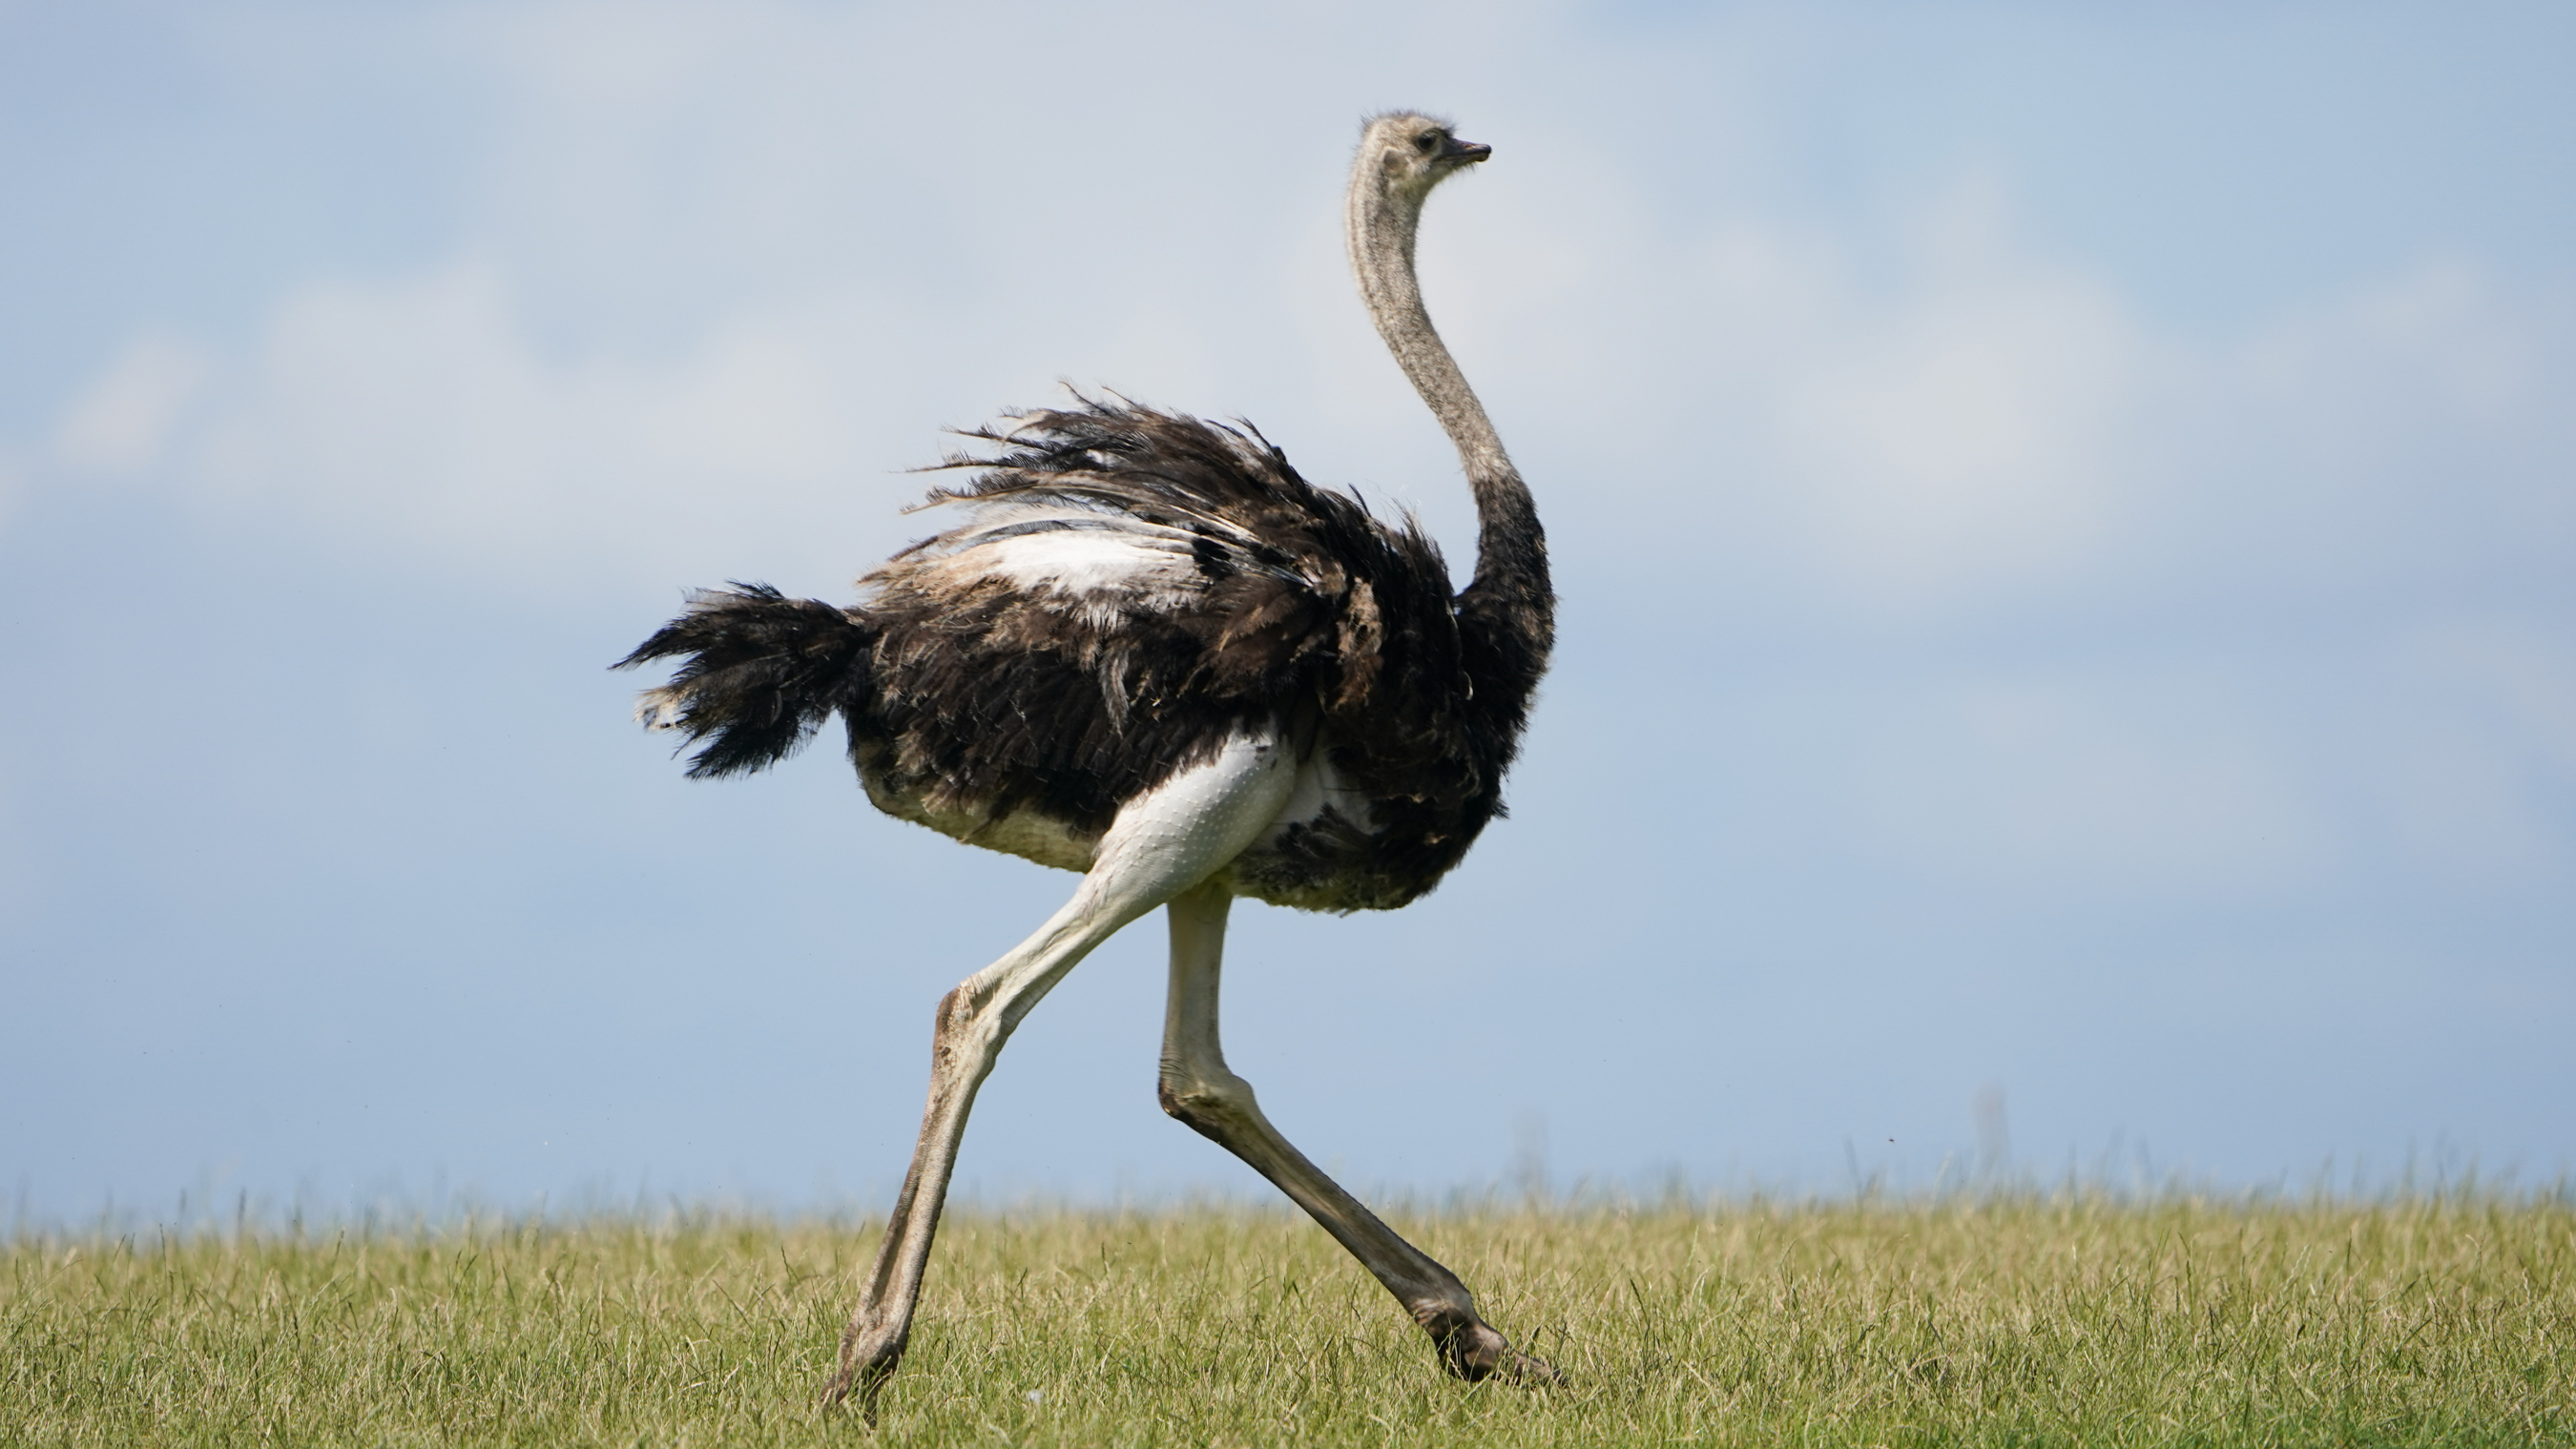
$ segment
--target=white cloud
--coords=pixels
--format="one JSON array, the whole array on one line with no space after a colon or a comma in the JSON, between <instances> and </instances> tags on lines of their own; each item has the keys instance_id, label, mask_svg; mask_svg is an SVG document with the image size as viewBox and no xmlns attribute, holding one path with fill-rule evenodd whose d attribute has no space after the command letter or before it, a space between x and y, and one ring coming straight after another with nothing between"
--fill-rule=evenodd
<instances>
[{"instance_id":1,"label":"white cloud","mask_svg":"<svg viewBox=\"0 0 2576 1449\"><path fill-rule=\"evenodd\" d=\"M2278 318L2208 368L2227 395L2214 409L2235 435L2253 434L2267 462L2286 467L2274 484L2340 495L2397 491L2447 509L2468 495L2516 492L2576 461L2576 423L2567 404L2576 393L2576 376L2565 359L2576 320L2560 297L2509 294L2479 267L2457 258L2428 258L2317 307Z\"/></svg>"},{"instance_id":2,"label":"white cloud","mask_svg":"<svg viewBox=\"0 0 2576 1449\"><path fill-rule=\"evenodd\" d=\"M1913 294L1876 304L1847 302L1817 330L1825 336L1791 364L1780 384L1779 452L1790 484L1805 492L1827 565L1853 593L1912 604L1960 592L1984 594L2019 585L2064 582L2101 546L2125 482L2119 443L2140 400L2145 344L2111 292L2097 281L2011 253L2004 237L1943 238Z\"/></svg>"},{"instance_id":3,"label":"white cloud","mask_svg":"<svg viewBox=\"0 0 2576 1449\"><path fill-rule=\"evenodd\" d=\"M207 378L207 363L200 350L187 343L164 336L148 336L134 341L65 413L56 432L54 454L62 462L83 472L130 475L158 463L180 417Z\"/></svg>"},{"instance_id":4,"label":"white cloud","mask_svg":"<svg viewBox=\"0 0 2576 1449\"><path fill-rule=\"evenodd\" d=\"M2332 580L2341 588L2510 553L2527 561L2576 530L2576 495L2561 482L2576 465L2576 310L2461 259L2427 258L2213 336L2162 325L2097 264L2033 241L2002 181L1973 172L1908 213L1837 225L1785 209L1736 208L1678 223L1656 221L1654 197L1672 178L1625 167L1612 138L1595 138L1571 182L1553 172L1538 193L1465 191L1425 244L1470 258L1463 281L1431 288L1444 322L1514 442L1550 453L1572 507L1620 519L1616 546L1630 561L1671 550L1794 585L1810 597L1885 619L2159 594L2196 609L2215 597ZM1350 338L1336 343L1345 392L1400 406ZM1313 310L1319 337L1339 321Z\"/></svg>"},{"instance_id":5,"label":"white cloud","mask_svg":"<svg viewBox=\"0 0 2576 1449\"><path fill-rule=\"evenodd\" d=\"M491 265L471 261L392 282L312 284L283 301L241 383L239 407L210 432L204 480L225 499L282 505L375 546L425 550L456 564L578 578L643 553L651 566L672 566L670 553L778 525L781 503L845 475L854 465L841 379L808 329L774 319L739 317L673 357L549 355Z\"/></svg>"}]
</instances>

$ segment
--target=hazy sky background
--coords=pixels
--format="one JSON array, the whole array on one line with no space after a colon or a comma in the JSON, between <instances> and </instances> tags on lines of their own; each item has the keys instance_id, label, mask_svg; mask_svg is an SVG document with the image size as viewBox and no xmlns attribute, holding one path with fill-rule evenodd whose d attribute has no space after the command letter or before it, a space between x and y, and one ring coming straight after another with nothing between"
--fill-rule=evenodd
<instances>
[{"instance_id":1,"label":"hazy sky background","mask_svg":"<svg viewBox=\"0 0 2576 1449\"><path fill-rule=\"evenodd\" d=\"M1561 567L1562 645L1502 822L1438 894L1394 916L1237 911L1227 980L1229 1053L1286 1132L1361 1188L1433 1192L1502 1180L1542 1145L1553 1180L1840 1189L1873 1172L1918 1187L1974 1163L1978 1096L2000 1091L2019 1169L2252 1186L2466 1165L2552 1180L2576 1153L2576 12L2561 6L828 6L729 4L0 5L0 1175L38 1219L197 1201L724 1196L789 1207L889 1200L918 1120L934 1000L1042 920L1073 880L875 816L828 745L756 781L695 785L626 715L638 679L605 670L697 585L751 577L824 598L932 523L901 516L942 436L1070 380L1264 427L1311 476L1423 511L1463 572L1473 541L1454 458L1371 334L1342 271L1337 197L1360 116L1397 104L1446 111L1496 158L1434 200L1422 248L1430 303L1537 490ZM1024 1027L981 1098L960 1181L985 1196L1265 1190L1152 1104L1164 944L1157 920L1095 954Z\"/></svg>"}]
</instances>

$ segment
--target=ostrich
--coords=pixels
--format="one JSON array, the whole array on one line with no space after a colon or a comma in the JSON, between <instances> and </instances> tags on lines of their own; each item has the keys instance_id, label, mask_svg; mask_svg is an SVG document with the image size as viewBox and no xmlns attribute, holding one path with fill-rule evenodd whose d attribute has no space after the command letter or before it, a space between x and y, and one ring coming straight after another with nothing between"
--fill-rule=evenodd
<instances>
[{"instance_id":1,"label":"ostrich","mask_svg":"<svg viewBox=\"0 0 2576 1449\"><path fill-rule=\"evenodd\" d=\"M1455 444L1478 509L1477 572L1455 595L1437 548L1410 518L1393 525L1304 480L1257 431L1087 396L971 433L988 453L947 464L980 471L930 500L967 506L965 521L903 552L863 580L857 606L791 599L763 584L702 592L619 666L676 658L671 682L643 694L638 715L694 744L693 778L751 772L783 758L838 712L865 793L877 808L964 842L1082 873L1074 897L1032 936L942 998L935 1019L928 1103L910 1168L824 1394L827 1407L856 1391L867 1411L903 1354L970 1105L1008 1037L1050 988L1110 934L1159 906L1168 912L1171 972L1157 1096L1165 1111L1234 1153L1293 1199L1367 1268L1428 1333L1446 1370L1461 1379L1555 1377L1484 1321L1459 1278L1399 1236L1276 1132L1220 1050L1220 949L1235 896L1323 912L1398 908L1433 888L1502 807L1500 789L1553 643L1553 602L1543 534L1528 490L1423 307L1413 266L1418 216L1433 187L1491 153L1424 115L1396 112L1366 122L1347 198L1347 241L1361 293L1387 346Z\"/></svg>"}]
</instances>

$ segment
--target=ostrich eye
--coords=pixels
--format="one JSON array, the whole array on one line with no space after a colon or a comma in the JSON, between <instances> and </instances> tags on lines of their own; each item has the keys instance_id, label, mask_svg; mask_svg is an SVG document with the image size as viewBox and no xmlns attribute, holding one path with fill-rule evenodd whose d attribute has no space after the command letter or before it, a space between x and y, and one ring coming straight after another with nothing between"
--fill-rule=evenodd
<instances>
[{"instance_id":1,"label":"ostrich eye","mask_svg":"<svg viewBox=\"0 0 2576 1449\"><path fill-rule=\"evenodd\" d=\"M1429 132L1417 136L1415 143L1416 149L1427 155L1432 153L1437 147L1439 140L1439 132Z\"/></svg>"}]
</instances>

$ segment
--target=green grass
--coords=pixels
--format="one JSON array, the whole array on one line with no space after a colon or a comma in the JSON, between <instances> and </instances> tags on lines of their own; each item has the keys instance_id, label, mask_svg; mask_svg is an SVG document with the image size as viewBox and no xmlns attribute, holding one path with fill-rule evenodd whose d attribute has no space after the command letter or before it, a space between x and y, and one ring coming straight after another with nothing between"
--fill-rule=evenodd
<instances>
[{"instance_id":1,"label":"green grass","mask_svg":"<svg viewBox=\"0 0 2576 1449\"><path fill-rule=\"evenodd\" d=\"M2364 1205L2032 1197L1648 1210L1475 1211L1416 1216L1397 1224L1466 1277L1491 1320L1572 1376L1557 1390L1451 1384L1382 1291L1302 1218L1245 1210L961 1212L943 1230L911 1355L886 1394L876 1439L890 1444L2515 1444L2576 1442L2576 1203L2458 1196ZM655 1444L866 1442L863 1424L812 1408L874 1229L688 1216L369 1233L22 1237L0 1251L0 1443Z\"/></svg>"}]
</instances>

